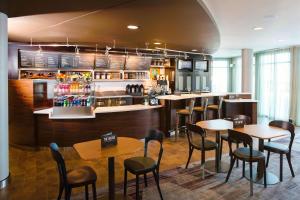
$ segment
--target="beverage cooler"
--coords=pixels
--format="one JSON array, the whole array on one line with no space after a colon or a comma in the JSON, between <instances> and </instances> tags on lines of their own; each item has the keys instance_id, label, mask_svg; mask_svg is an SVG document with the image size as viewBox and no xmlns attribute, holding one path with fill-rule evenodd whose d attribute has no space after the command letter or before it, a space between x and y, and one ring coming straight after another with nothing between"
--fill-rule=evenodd
<instances>
[{"instance_id":1,"label":"beverage cooler","mask_svg":"<svg viewBox=\"0 0 300 200\"><path fill-rule=\"evenodd\" d=\"M94 106L95 102L94 97L94 85L91 80L92 80L92 74L89 72L73 72L71 73L67 73L63 74L59 73L56 78L57 82L54 88L53 109L52 116L51 114L50 118L71 117L94 117Z\"/></svg>"}]
</instances>

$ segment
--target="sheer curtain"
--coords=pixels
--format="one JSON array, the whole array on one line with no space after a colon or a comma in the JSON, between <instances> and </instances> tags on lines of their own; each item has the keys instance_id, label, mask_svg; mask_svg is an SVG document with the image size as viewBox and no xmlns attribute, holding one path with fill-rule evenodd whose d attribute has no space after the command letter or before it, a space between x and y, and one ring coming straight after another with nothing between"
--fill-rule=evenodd
<instances>
[{"instance_id":1,"label":"sheer curtain","mask_svg":"<svg viewBox=\"0 0 300 200\"><path fill-rule=\"evenodd\" d=\"M287 120L289 119L290 108L291 86L291 58L289 49L270 51L256 54L256 71L255 69L256 77L256 97L259 101L258 112L259 117L264 117L270 120L276 119Z\"/></svg>"},{"instance_id":2,"label":"sheer curtain","mask_svg":"<svg viewBox=\"0 0 300 200\"><path fill-rule=\"evenodd\" d=\"M229 80L229 60L227 59L217 59L212 61L212 75L211 79L212 85L212 92L228 92Z\"/></svg>"},{"instance_id":3,"label":"sheer curtain","mask_svg":"<svg viewBox=\"0 0 300 200\"><path fill-rule=\"evenodd\" d=\"M232 81L231 86L231 92L237 92L237 93L241 92L242 80L242 72L241 57L234 57L236 58L232 58L231 63L232 64L231 69L231 76L232 74L231 81Z\"/></svg>"}]
</instances>

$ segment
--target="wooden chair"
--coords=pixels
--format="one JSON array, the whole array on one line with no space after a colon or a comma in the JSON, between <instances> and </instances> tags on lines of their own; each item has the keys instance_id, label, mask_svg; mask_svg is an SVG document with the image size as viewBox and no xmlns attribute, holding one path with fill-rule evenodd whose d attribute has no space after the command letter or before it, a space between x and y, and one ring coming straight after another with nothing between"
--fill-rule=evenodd
<instances>
[{"instance_id":1,"label":"wooden chair","mask_svg":"<svg viewBox=\"0 0 300 200\"><path fill-rule=\"evenodd\" d=\"M219 101L217 105L216 104L208 105L207 108L209 110L214 110L212 111L217 112L217 115L218 119L221 119L222 113L222 106L224 97L219 97Z\"/></svg>"},{"instance_id":2,"label":"wooden chair","mask_svg":"<svg viewBox=\"0 0 300 200\"><path fill-rule=\"evenodd\" d=\"M205 139L206 135L206 133L204 129L194 124L187 124L187 132L189 147L189 154L188 159L186 164L186 168L188 168L189 163L194 149L201 151L201 165L202 167L205 163L205 152L208 151L215 150L216 152L216 158L218 158L218 152L217 150L218 144L215 142L208 140ZM193 133L199 135L201 139L197 143L193 138Z\"/></svg>"},{"instance_id":3,"label":"wooden chair","mask_svg":"<svg viewBox=\"0 0 300 200\"><path fill-rule=\"evenodd\" d=\"M230 167L225 182L228 182L228 180L232 171L234 164L236 160L242 160L243 162L243 178L245 175L245 162L249 162L250 166L250 194L252 197L253 193L253 180L252 163L255 162L263 162L265 165L265 157L263 153L259 151L255 150L253 150L253 142L252 137L248 135L237 131L232 130L228 130L228 138L230 153L231 158ZM234 152L232 149L232 143L236 143L236 142L245 144L244 145L244 147L236 149ZM266 178L266 167L264 167L264 185L265 189L267 187Z\"/></svg>"},{"instance_id":4,"label":"wooden chair","mask_svg":"<svg viewBox=\"0 0 300 200\"><path fill-rule=\"evenodd\" d=\"M65 162L63 157L59 151L59 146L55 143L51 143L50 146L51 153L54 160L56 161L59 173L59 180L60 178L59 187L59 194L57 199L60 200L64 189L65 191L65 199L68 200L71 198L71 192L72 188L80 187L85 186L85 197L87 200L89 199L88 186L92 184L93 195L93 199L96 200L96 184L97 176L95 172L91 167L85 166L70 170L66 170Z\"/></svg>"},{"instance_id":5,"label":"wooden chair","mask_svg":"<svg viewBox=\"0 0 300 200\"><path fill-rule=\"evenodd\" d=\"M195 103L195 99L191 99L189 102L188 109L182 109L176 110L176 124L175 135L176 139L179 133L179 129L180 117L182 116L186 118L187 116L188 118L188 123L192 123L192 118L194 105Z\"/></svg>"},{"instance_id":6,"label":"wooden chair","mask_svg":"<svg viewBox=\"0 0 300 200\"><path fill-rule=\"evenodd\" d=\"M198 113L201 114L201 120L206 120L207 118L207 112L208 102L208 98L204 98L204 101L201 103L204 103L200 106L194 106L193 111L197 113L198 115Z\"/></svg>"},{"instance_id":7,"label":"wooden chair","mask_svg":"<svg viewBox=\"0 0 300 200\"><path fill-rule=\"evenodd\" d=\"M227 119L232 120L237 118L239 119L243 119L245 123L246 124L250 124L251 122L251 118L249 116L243 115L235 115L233 119L229 119L229 118ZM222 134L221 137L220 152L220 161L222 158L222 154L223 142L226 141L228 142L228 134ZM236 148L239 148L239 143L236 143ZM239 166L239 162L237 161L236 165L237 167Z\"/></svg>"},{"instance_id":8,"label":"wooden chair","mask_svg":"<svg viewBox=\"0 0 300 200\"><path fill-rule=\"evenodd\" d=\"M291 155L292 145L294 140L295 134L295 129L294 125L290 122L281 121L279 120L274 120L276 121L272 121L268 124L271 126L273 126L287 130L290 132L290 141L288 146L278 143L274 142L271 142L270 138L269 141L266 143L264 143L264 151L265 149L268 153L267 156L267 160L266 167L268 167L270 155L270 152L280 154L280 181L284 180L283 179L283 155L286 155L289 166L292 176L293 177L295 177L291 161Z\"/></svg>"},{"instance_id":9,"label":"wooden chair","mask_svg":"<svg viewBox=\"0 0 300 200\"><path fill-rule=\"evenodd\" d=\"M163 134L161 131L155 130L151 130L148 136L145 138L144 155L143 157L135 157L129 158L124 161L124 195L126 195L127 189L127 173L128 171L133 174L136 175L136 199L140 199L139 192L139 177L140 175L144 175L144 180L146 188L147 186L147 173L148 173L152 172L159 192L160 198L163 199L161 191L159 184L159 171L160 163L163 151L163 145L162 147L163 139ZM160 146L158 157L157 161L147 156L148 150L148 143L151 141L155 141L159 142Z\"/></svg>"}]
</instances>

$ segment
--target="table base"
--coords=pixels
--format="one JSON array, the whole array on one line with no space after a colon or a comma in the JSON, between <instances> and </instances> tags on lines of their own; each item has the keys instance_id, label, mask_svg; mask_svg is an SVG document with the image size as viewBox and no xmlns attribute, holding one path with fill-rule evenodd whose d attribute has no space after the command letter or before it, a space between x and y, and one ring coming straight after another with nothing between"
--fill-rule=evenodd
<instances>
[{"instance_id":1,"label":"table base","mask_svg":"<svg viewBox=\"0 0 300 200\"><path fill-rule=\"evenodd\" d=\"M273 173L267 172L266 171L267 185L274 185L278 183L279 183L279 178L275 175ZM253 182L259 184L263 185L264 183L264 178L257 177L257 173L256 168L253 168ZM250 180L250 170L246 170L248 171L245 171L245 178L249 180Z\"/></svg>"},{"instance_id":2,"label":"table base","mask_svg":"<svg viewBox=\"0 0 300 200\"><path fill-rule=\"evenodd\" d=\"M214 172L216 172L216 166L215 168L216 161L214 160L208 160L210 161L206 161L204 165L204 168L209 171ZM230 164L226 162L220 161L220 169L218 173L227 173L229 171L230 165Z\"/></svg>"}]
</instances>

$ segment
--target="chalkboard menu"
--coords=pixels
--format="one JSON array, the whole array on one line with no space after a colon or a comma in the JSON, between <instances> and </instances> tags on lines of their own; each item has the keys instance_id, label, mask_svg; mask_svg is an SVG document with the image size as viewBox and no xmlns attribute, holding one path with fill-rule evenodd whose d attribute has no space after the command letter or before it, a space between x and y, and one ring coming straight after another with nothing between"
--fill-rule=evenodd
<instances>
[{"instance_id":1,"label":"chalkboard menu","mask_svg":"<svg viewBox=\"0 0 300 200\"><path fill-rule=\"evenodd\" d=\"M74 66L75 60L75 55L73 54L62 54L61 57L61 67L64 68L72 68Z\"/></svg>"},{"instance_id":2,"label":"chalkboard menu","mask_svg":"<svg viewBox=\"0 0 300 200\"><path fill-rule=\"evenodd\" d=\"M98 68L109 68L109 60L107 56L102 54L97 54L95 58L95 67Z\"/></svg>"},{"instance_id":3,"label":"chalkboard menu","mask_svg":"<svg viewBox=\"0 0 300 200\"><path fill-rule=\"evenodd\" d=\"M124 69L125 61L125 56L123 55L109 55L109 68L111 69L120 70Z\"/></svg>"},{"instance_id":4,"label":"chalkboard menu","mask_svg":"<svg viewBox=\"0 0 300 200\"><path fill-rule=\"evenodd\" d=\"M87 69L92 69L94 66L95 59L95 55L93 54L88 54L87 53L83 54L75 55L75 64L74 66L78 68Z\"/></svg>"},{"instance_id":5,"label":"chalkboard menu","mask_svg":"<svg viewBox=\"0 0 300 200\"><path fill-rule=\"evenodd\" d=\"M35 51L20 51L20 67L25 68L48 68L46 67L53 68L58 68L59 63L58 62L58 54L56 53L43 52Z\"/></svg>"},{"instance_id":6,"label":"chalkboard menu","mask_svg":"<svg viewBox=\"0 0 300 200\"><path fill-rule=\"evenodd\" d=\"M139 56L129 56L126 60L126 64L125 69L130 70L149 70L151 63L152 58L151 57Z\"/></svg>"}]
</instances>

